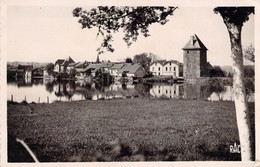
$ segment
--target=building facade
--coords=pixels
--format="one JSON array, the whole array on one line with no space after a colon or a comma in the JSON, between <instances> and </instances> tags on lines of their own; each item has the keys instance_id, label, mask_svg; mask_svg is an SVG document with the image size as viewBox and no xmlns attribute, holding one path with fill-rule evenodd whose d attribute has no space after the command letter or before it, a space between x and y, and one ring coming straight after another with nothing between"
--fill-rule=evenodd
<instances>
[{"instance_id":1,"label":"building facade","mask_svg":"<svg viewBox=\"0 0 260 167\"><path fill-rule=\"evenodd\" d=\"M184 74L183 74L185 79L194 79L207 76L207 50L208 50L205 46L197 36L196 34L192 36L191 36L189 41L185 46L183 49L183 66Z\"/></svg>"},{"instance_id":2,"label":"building facade","mask_svg":"<svg viewBox=\"0 0 260 167\"><path fill-rule=\"evenodd\" d=\"M182 64L180 62L173 60L169 61L157 61L152 63L149 68L150 72L152 72L154 76L155 75L160 76L160 75L167 76L171 76L175 78L182 77Z\"/></svg>"}]
</instances>

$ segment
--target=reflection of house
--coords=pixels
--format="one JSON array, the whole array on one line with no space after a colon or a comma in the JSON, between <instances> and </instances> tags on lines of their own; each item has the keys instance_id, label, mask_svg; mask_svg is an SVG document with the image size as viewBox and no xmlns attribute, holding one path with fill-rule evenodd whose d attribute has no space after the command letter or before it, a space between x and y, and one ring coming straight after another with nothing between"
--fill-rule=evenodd
<instances>
[{"instance_id":1,"label":"reflection of house","mask_svg":"<svg viewBox=\"0 0 260 167\"><path fill-rule=\"evenodd\" d=\"M195 34L193 37L192 35L188 43L184 46L183 51L184 74L184 78L189 79L193 79L202 77L207 76L207 49L205 46Z\"/></svg>"},{"instance_id":2,"label":"reflection of house","mask_svg":"<svg viewBox=\"0 0 260 167\"><path fill-rule=\"evenodd\" d=\"M175 84L173 85L152 85L154 86L150 89L150 93L153 97L160 98L177 98L175 99L183 98L183 85Z\"/></svg>"},{"instance_id":3,"label":"reflection of house","mask_svg":"<svg viewBox=\"0 0 260 167\"><path fill-rule=\"evenodd\" d=\"M131 77L140 78L145 76L145 70L141 65L137 64L127 64L121 68L118 72L118 76L121 77Z\"/></svg>"},{"instance_id":4,"label":"reflection of house","mask_svg":"<svg viewBox=\"0 0 260 167\"><path fill-rule=\"evenodd\" d=\"M31 79L32 78L32 74L33 66L31 65L18 65L17 72L17 76L20 77L24 77L26 79Z\"/></svg>"},{"instance_id":5,"label":"reflection of house","mask_svg":"<svg viewBox=\"0 0 260 167\"><path fill-rule=\"evenodd\" d=\"M172 76L175 78L176 77L182 77L183 72L182 63L179 62L175 60L170 60L172 61L157 61L152 63L149 68L153 75L157 75Z\"/></svg>"},{"instance_id":6,"label":"reflection of house","mask_svg":"<svg viewBox=\"0 0 260 167\"><path fill-rule=\"evenodd\" d=\"M111 75L115 77L118 76L118 71L125 65L122 63L116 63L109 69L111 70L109 70Z\"/></svg>"}]
</instances>

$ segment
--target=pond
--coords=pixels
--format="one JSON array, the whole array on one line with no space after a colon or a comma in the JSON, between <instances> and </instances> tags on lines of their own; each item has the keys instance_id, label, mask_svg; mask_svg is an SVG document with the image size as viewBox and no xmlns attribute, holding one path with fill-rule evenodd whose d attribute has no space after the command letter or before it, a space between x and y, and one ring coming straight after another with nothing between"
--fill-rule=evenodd
<instances>
[{"instance_id":1,"label":"pond","mask_svg":"<svg viewBox=\"0 0 260 167\"><path fill-rule=\"evenodd\" d=\"M175 99L193 99L198 100L221 101L233 101L232 90L232 86L225 86L220 89L214 90L208 86L196 84L168 84L162 83L158 84L144 84L140 83L136 84L123 84L119 82L115 82L109 85L103 85L99 83L92 83L81 81L66 81L58 82L42 79L35 79L27 81L23 80L13 81L8 81L7 86L7 99L9 100L13 99L13 101L20 102L24 100L30 103L32 102L41 103L60 101L92 100L110 99L123 98L136 98L141 97L145 98L166 99L174 98ZM248 101L254 102L254 93L247 95Z\"/></svg>"}]
</instances>

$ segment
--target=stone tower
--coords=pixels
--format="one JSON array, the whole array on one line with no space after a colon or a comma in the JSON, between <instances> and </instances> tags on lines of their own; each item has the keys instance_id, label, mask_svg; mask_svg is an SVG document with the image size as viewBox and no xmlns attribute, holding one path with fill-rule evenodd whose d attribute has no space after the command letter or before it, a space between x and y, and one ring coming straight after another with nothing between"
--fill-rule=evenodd
<instances>
[{"instance_id":1,"label":"stone tower","mask_svg":"<svg viewBox=\"0 0 260 167\"><path fill-rule=\"evenodd\" d=\"M185 79L194 79L207 76L207 50L208 50L205 46L197 36L196 34L192 36L191 35L189 42L184 46L183 51L183 71L184 71L183 75Z\"/></svg>"}]
</instances>

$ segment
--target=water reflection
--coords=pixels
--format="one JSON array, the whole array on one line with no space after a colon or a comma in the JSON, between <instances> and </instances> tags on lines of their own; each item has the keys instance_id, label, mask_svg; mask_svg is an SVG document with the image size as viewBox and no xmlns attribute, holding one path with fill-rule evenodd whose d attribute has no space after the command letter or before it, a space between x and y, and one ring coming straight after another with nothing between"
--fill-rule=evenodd
<instances>
[{"instance_id":1,"label":"water reflection","mask_svg":"<svg viewBox=\"0 0 260 167\"><path fill-rule=\"evenodd\" d=\"M51 101L49 102L60 101L87 100L112 99L119 98L134 98L139 97L156 98L160 98L189 99L196 100L225 101L233 101L232 92L232 86L217 85L219 84L211 85L189 84L188 83L182 84L141 84L143 83L135 84L123 84L118 82L108 85L97 83L92 82L76 81L67 81L57 82L48 80L40 79L34 79L29 82L24 80L12 81L8 82L8 101L13 96L14 101L22 102L25 98L28 102L47 102L47 98ZM247 97L249 101L254 101L254 93Z\"/></svg>"}]
</instances>

